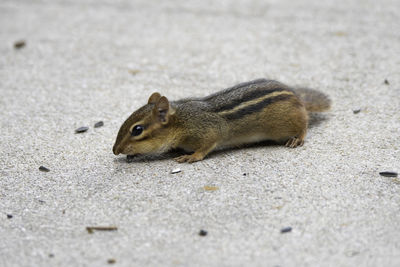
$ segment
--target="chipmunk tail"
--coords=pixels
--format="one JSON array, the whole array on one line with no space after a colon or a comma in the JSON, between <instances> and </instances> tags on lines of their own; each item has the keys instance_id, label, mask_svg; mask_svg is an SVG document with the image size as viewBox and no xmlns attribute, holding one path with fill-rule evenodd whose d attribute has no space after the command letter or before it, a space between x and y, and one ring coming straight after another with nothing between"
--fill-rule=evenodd
<instances>
[{"instance_id":1,"label":"chipmunk tail","mask_svg":"<svg viewBox=\"0 0 400 267\"><path fill-rule=\"evenodd\" d=\"M309 112L321 112L329 110L331 106L331 101L329 97L325 94L316 90L307 88L296 88L294 91L299 98L304 102L306 109Z\"/></svg>"}]
</instances>

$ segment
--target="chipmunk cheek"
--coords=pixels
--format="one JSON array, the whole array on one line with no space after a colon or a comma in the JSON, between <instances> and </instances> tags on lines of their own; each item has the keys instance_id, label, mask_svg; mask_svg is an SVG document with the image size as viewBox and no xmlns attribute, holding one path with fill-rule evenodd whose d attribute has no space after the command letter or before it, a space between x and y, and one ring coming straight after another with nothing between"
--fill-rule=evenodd
<instances>
[{"instance_id":1,"label":"chipmunk cheek","mask_svg":"<svg viewBox=\"0 0 400 267\"><path fill-rule=\"evenodd\" d=\"M131 155L135 154L135 152L133 148L132 144L129 144L127 145L123 148L121 153L127 155Z\"/></svg>"}]
</instances>

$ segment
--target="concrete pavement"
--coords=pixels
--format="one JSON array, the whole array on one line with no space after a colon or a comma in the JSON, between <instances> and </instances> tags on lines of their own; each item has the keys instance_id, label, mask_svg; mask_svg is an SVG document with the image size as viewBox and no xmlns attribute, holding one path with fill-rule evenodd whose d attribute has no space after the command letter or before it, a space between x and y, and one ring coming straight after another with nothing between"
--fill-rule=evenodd
<instances>
[{"instance_id":1,"label":"concrete pavement","mask_svg":"<svg viewBox=\"0 0 400 267\"><path fill-rule=\"evenodd\" d=\"M1 137L0 174L0 266L345 266L400 266L400 178L379 176L380 171L400 171L399 131L400 127L400 32L400 3L394 0L374 1L201 1L93 1L62 0L22 1L2 0L0 4L0 108ZM310 129L304 147L293 149L277 146L258 146L215 153L203 161L193 164L177 164L169 155L157 160L143 160L127 163L125 158L113 156L111 149L119 127L130 113L145 103L152 92L158 91L172 99L206 95L234 84L262 77L272 78L291 85L300 85L316 88L330 95L334 105L320 124ZM119 230L87 232L86 226L116 226ZM89 126L87 133L75 134L74 130L81 126ZM17 40L25 40L26 45L18 50L13 46ZM99 120L105 121L103 128L92 127ZM284 227L292 227L291 233L280 233ZM38 171L41 165L50 168L49 172ZM182 169L180 173L170 174L175 167ZM199 236L200 229L208 232L206 236Z\"/></svg>"}]
</instances>

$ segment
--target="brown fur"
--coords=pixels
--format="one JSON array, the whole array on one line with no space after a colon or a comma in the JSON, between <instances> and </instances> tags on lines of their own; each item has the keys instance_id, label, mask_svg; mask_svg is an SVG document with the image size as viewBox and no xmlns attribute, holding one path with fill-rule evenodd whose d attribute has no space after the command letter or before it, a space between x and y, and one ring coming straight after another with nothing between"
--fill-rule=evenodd
<instances>
[{"instance_id":1,"label":"brown fur","mask_svg":"<svg viewBox=\"0 0 400 267\"><path fill-rule=\"evenodd\" d=\"M195 153L176 157L177 162L192 162L201 160L214 149L222 147L229 147L266 140L271 140L283 143L289 147L295 147L303 145L308 125L308 116L307 111L320 111L325 110L331 105L328 97L318 91L307 89L294 90L278 82L274 81L261 79L232 87L204 98L194 99L186 99L170 103L167 98L157 93L151 95L147 104L133 113L122 125L113 148L114 155L119 153L131 155L140 154L159 154L174 148L181 148ZM132 128L138 125L144 126L143 132L137 136L131 136Z\"/></svg>"}]
</instances>

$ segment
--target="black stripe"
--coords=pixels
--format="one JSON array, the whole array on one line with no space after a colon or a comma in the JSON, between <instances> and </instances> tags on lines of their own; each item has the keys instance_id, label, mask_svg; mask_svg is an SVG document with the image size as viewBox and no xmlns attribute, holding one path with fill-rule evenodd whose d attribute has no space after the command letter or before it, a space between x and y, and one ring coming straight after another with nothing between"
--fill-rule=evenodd
<instances>
[{"instance_id":1,"label":"black stripe","mask_svg":"<svg viewBox=\"0 0 400 267\"><path fill-rule=\"evenodd\" d=\"M242 97L235 99L234 99L230 102L225 104L225 105L217 107L211 111L216 112L220 112L228 110L230 110L243 103L249 101L259 98L272 93L274 92L289 91L288 89L276 88L272 89L264 90L258 90L252 91L245 93Z\"/></svg>"},{"instance_id":2,"label":"black stripe","mask_svg":"<svg viewBox=\"0 0 400 267\"><path fill-rule=\"evenodd\" d=\"M253 114L263 109L267 106L276 102L286 100L294 96L295 95L289 94L282 94L284 95L279 95L275 97L267 98L260 102L253 105L247 106L233 113L230 113L222 115L222 116L228 120L232 120L239 119L247 115Z\"/></svg>"},{"instance_id":3,"label":"black stripe","mask_svg":"<svg viewBox=\"0 0 400 267\"><path fill-rule=\"evenodd\" d=\"M268 82L269 80L262 78L261 79L257 79L252 81L246 82L241 83L234 86L228 89L225 89L230 91L233 90L234 90L245 87L252 85L261 83Z\"/></svg>"},{"instance_id":4,"label":"black stripe","mask_svg":"<svg viewBox=\"0 0 400 267\"><path fill-rule=\"evenodd\" d=\"M263 78L259 79L257 79L252 81L246 82L241 83L229 88L227 88L214 94L212 94L203 98L203 100L207 101L215 97L217 97L221 95L226 94L238 89L242 88L247 87L258 84L272 82L272 80L268 80Z\"/></svg>"}]
</instances>

